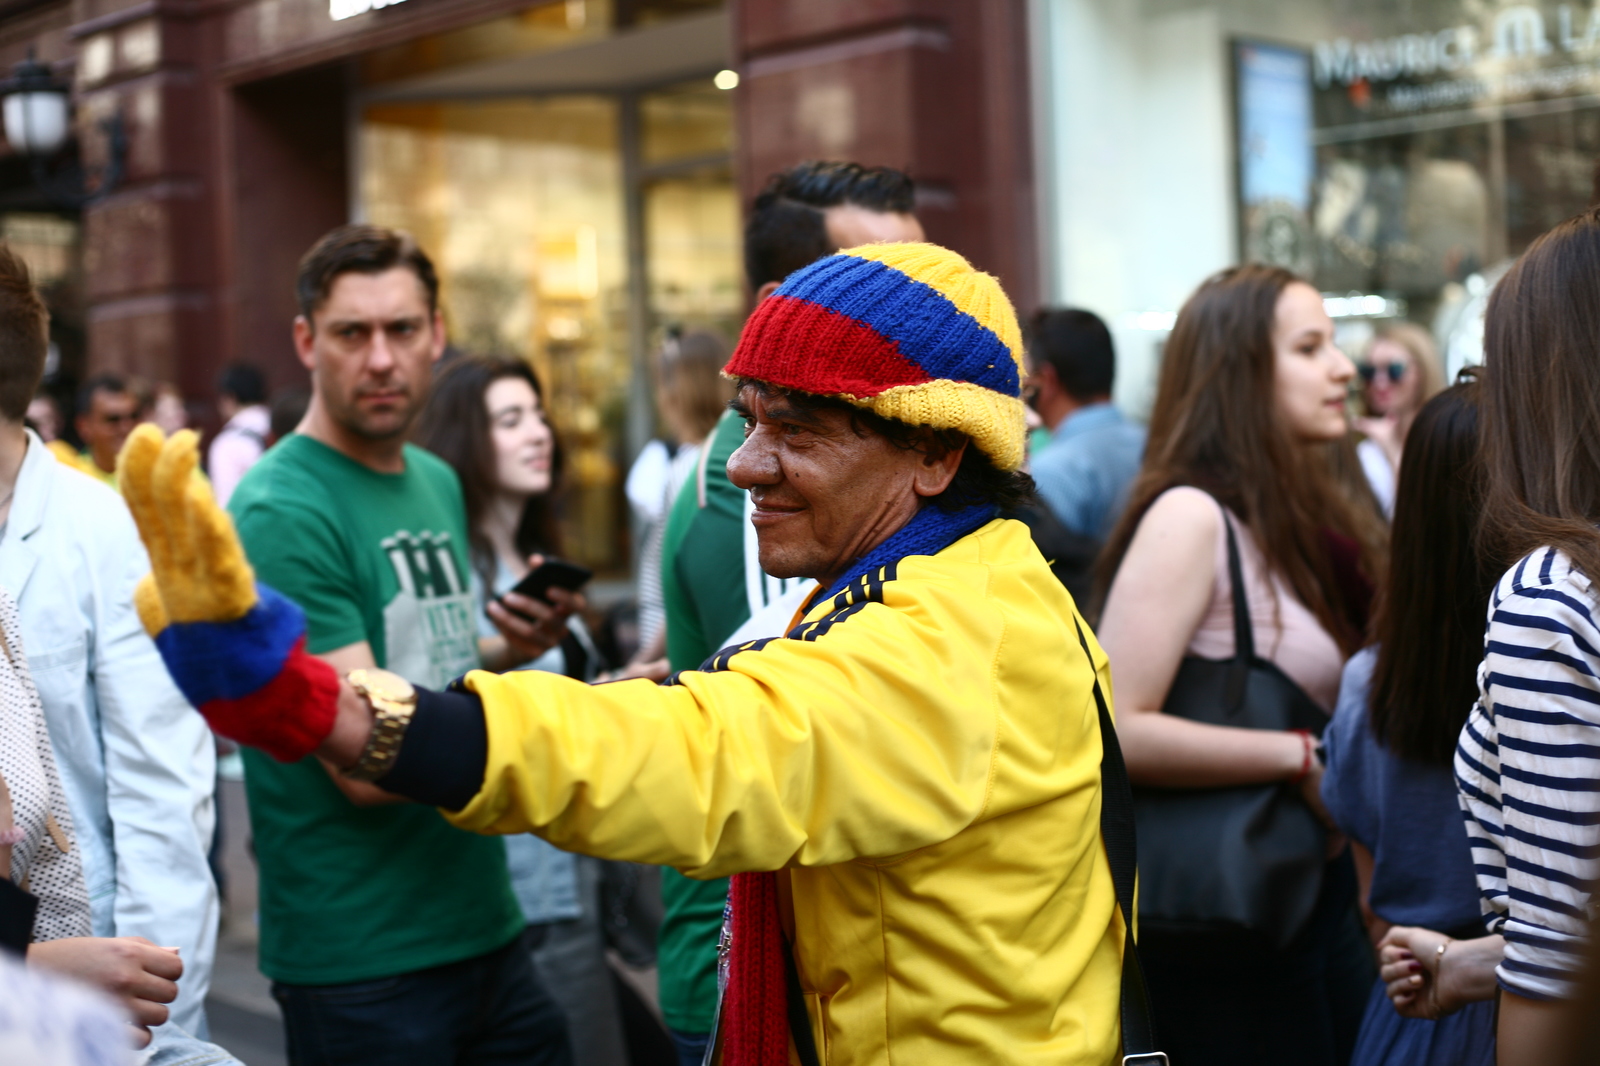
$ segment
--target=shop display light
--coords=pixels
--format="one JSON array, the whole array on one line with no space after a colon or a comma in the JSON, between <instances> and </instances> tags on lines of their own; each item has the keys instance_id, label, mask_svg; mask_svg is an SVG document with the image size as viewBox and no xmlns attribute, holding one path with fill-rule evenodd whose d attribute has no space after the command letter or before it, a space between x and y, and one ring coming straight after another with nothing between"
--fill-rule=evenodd
<instances>
[{"instance_id":1,"label":"shop display light","mask_svg":"<svg viewBox=\"0 0 1600 1066\"><path fill-rule=\"evenodd\" d=\"M14 66L12 77L0 83L5 138L15 152L28 158L36 184L53 202L77 209L108 194L121 178L126 156L126 136L120 113L100 123L108 141L106 163L89 174L75 158L63 161L59 159L71 139L70 85L56 78L47 65L39 62L31 48L26 59Z\"/></svg>"}]
</instances>

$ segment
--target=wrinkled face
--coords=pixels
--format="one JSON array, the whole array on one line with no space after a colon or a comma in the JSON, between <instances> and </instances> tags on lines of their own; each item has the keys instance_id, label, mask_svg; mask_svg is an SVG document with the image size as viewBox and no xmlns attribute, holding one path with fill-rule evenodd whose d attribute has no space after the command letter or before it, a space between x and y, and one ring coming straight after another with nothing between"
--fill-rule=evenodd
<instances>
[{"instance_id":1,"label":"wrinkled face","mask_svg":"<svg viewBox=\"0 0 1600 1066\"><path fill-rule=\"evenodd\" d=\"M1305 283L1287 285L1277 301L1272 337L1275 376L1274 389L1278 416L1294 436L1306 442L1339 440L1349 430L1345 407L1348 385L1355 372L1352 363L1334 343L1334 326L1323 306L1321 294Z\"/></svg>"},{"instance_id":2,"label":"wrinkled face","mask_svg":"<svg viewBox=\"0 0 1600 1066\"><path fill-rule=\"evenodd\" d=\"M492 382L485 394L492 447L494 452L497 490L508 495L531 497L548 492L551 486L553 435L544 418L538 396L528 381L520 377L505 377Z\"/></svg>"},{"instance_id":3,"label":"wrinkled face","mask_svg":"<svg viewBox=\"0 0 1600 1066\"><path fill-rule=\"evenodd\" d=\"M922 497L941 493L953 477L960 452L934 460L917 451L901 448L879 434L854 426L848 412L832 409L804 410L782 394L745 385L733 405L746 421L746 441L728 460L727 471L733 483L751 494L762 570L776 577L812 577L826 584L843 573L848 565L900 529L917 511Z\"/></svg>"},{"instance_id":4,"label":"wrinkled face","mask_svg":"<svg viewBox=\"0 0 1600 1066\"><path fill-rule=\"evenodd\" d=\"M1368 349L1368 358L1358 369L1363 381L1363 390L1369 410L1375 415L1391 415L1402 416L1416 412L1421 386L1420 375L1409 351L1405 346L1391 339L1381 338L1374 341Z\"/></svg>"},{"instance_id":5,"label":"wrinkled face","mask_svg":"<svg viewBox=\"0 0 1600 1066\"><path fill-rule=\"evenodd\" d=\"M426 290L414 271L399 267L378 274L348 273L337 276L326 299L309 324L302 316L295 323L296 348L303 364L312 372L316 397L332 420L351 433L370 440L388 440L405 434L426 398L433 364L442 355L445 341L441 315L429 311Z\"/></svg>"},{"instance_id":6,"label":"wrinkled face","mask_svg":"<svg viewBox=\"0 0 1600 1066\"><path fill-rule=\"evenodd\" d=\"M76 427L96 465L102 470L109 472L115 468L115 460L137 421L138 413L138 399L133 393L98 390L92 395L89 411L77 419Z\"/></svg>"}]
</instances>

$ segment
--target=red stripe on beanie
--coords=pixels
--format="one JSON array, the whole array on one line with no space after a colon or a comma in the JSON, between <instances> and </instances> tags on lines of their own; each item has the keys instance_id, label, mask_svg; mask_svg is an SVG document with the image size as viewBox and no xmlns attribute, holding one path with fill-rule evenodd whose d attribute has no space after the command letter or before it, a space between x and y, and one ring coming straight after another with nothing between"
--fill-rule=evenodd
<instances>
[{"instance_id":1,"label":"red stripe on beanie","mask_svg":"<svg viewBox=\"0 0 1600 1066\"><path fill-rule=\"evenodd\" d=\"M734 376L752 378L781 387L822 395L846 395L868 399L896 386L922 384L934 379L901 353L897 345L863 323L816 303L776 294L763 300L750 318L725 372Z\"/></svg>"}]
</instances>

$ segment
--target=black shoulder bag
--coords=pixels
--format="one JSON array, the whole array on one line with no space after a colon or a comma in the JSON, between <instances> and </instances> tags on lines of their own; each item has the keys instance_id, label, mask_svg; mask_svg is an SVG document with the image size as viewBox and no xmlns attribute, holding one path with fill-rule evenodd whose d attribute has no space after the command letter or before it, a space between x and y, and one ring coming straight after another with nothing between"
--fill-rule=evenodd
<instances>
[{"instance_id":1,"label":"black shoulder bag","mask_svg":"<svg viewBox=\"0 0 1600 1066\"><path fill-rule=\"evenodd\" d=\"M1305 925L1319 896L1324 868L1325 830L1296 788L1288 782L1207 789L1134 788L1133 802L1141 848L1141 921L1143 929L1168 933L1210 934L1243 932L1276 948L1285 947ZM1320 737L1329 716L1275 664L1257 657L1236 537L1229 517L1223 513L1235 631L1235 656L1229 661L1190 656L1183 659L1161 712L1209 724L1278 731L1304 729Z\"/></svg>"}]
</instances>

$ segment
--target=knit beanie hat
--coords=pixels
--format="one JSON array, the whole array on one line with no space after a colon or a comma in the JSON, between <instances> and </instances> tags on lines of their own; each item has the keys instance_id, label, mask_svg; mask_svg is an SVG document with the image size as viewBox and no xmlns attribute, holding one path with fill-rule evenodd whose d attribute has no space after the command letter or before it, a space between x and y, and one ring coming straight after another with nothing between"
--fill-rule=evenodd
<instances>
[{"instance_id":1,"label":"knit beanie hat","mask_svg":"<svg viewBox=\"0 0 1600 1066\"><path fill-rule=\"evenodd\" d=\"M1024 460L1025 420L1021 390L1023 355L1020 332L1012 305L994 277L978 271L955 252L927 243L888 243L862 246L836 253L792 274L750 317L725 373L807 393L837 397L891 420L965 432L999 470L1015 470Z\"/></svg>"}]
</instances>

